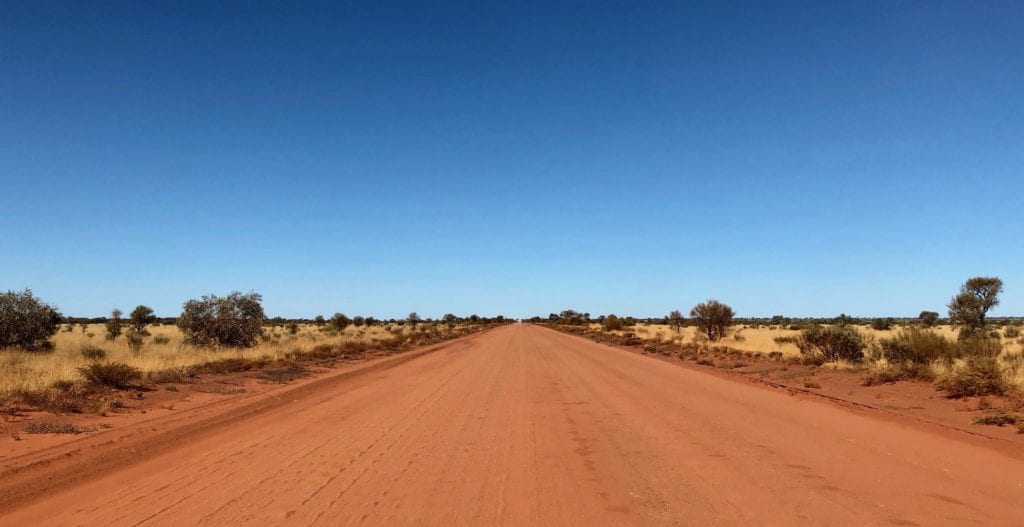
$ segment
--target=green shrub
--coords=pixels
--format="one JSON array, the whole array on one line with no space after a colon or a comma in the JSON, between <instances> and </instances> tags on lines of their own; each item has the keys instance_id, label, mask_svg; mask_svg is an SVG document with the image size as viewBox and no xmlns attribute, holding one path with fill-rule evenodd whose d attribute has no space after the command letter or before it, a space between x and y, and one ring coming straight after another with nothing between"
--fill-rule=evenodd
<instances>
[{"instance_id":1,"label":"green shrub","mask_svg":"<svg viewBox=\"0 0 1024 527\"><path fill-rule=\"evenodd\" d=\"M106 350L92 344L83 344L81 348L81 353L86 360L95 361L100 361L106 358Z\"/></svg>"},{"instance_id":2,"label":"green shrub","mask_svg":"<svg viewBox=\"0 0 1024 527\"><path fill-rule=\"evenodd\" d=\"M156 335L152 337L153 344L165 345L170 342L170 337L166 335Z\"/></svg>"},{"instance_id":3,"label":"green shrub","mask_svg":"<svg viewBox=\"0 0 1024 527\"><path fill-rule=\"evenodd\" d=\"M989 425L1001 427L1008 425L1015 425L1019 423L1024 423L1024 417L1005 413L1000 413L977 417L972 420L973 424Z\"/></svg>"},{"instance_id":4,"label":"green shrub","mask_svg":"<svg viewBox=\"0 0 1024 527\"><path fill-rule=\"evenodd\" d=\"M907 372L905 368L903 368L888 364L888 365L872 368L865 376L862 381L862 385L867 386L873 386L881 384L892 383L909 378L911 374Z\"/></svg>"},{"instance_id":5,"label":"green shrub","mask_svg":"<svg viewBox=\"0 0 1024 527\"><path fill-rule=\"evenodd\" d=\"M855 328L848 326L813 326L803 331L797 344L802 355L815 362L840 360L855 362L861 361L864 357L865 342L862 336Z\"/></svg>"},{"instance_id":6,"label":"green shrub","mask_svg":"<svg viewBox=\"0 0 1024 527\"><path fill-rule=\"evenodd\" d=\"M75 435L87 432L92 432L97 429L93 427L84 427L69 423L32 422L24 428L24 432L28 434L68 434Z\"/></svg>"},{"instance_id":7,"label":"green shrub","mask_svg":"<svg viewBox=\"0 0 1024 527\"><path fill-rule=\"evenodd\" d=\"M876 318L871 321L870 325L872 329L880 331L886 331L892 329L895 323L894 319L890 317L885 318Z\"/></svg>"},{"instance_id":8,"label":"green shrub","mask_svg":"<svg viewBox=\"0 0 1024 527\"><path fill-rule=\"evenodd\" d=\"M51 349L53 344L48 340L57 330L61 320L61 316L57 309L41 301L32 295L31 290L27 289L21 292L8 291L0 294L0 348L19 348L32 351L39 350Z\"/></svg>"},{"instance_id":9,"label":"green shrub","mask_svg":"<svg viewBox=\"0 0 1024 527\"><path fill-rule=\"evenodd\" d=\"M936 385L939 389L946 391L949 397L956 398L971 396L998 395L1005 393L1007 386L996 357L972 356L966 358L964 364L959 367L952 368L937 380Z\"/></svg>"},{"instance_id":10,"label":"green shrub","mask_svg":"<svg viewBox=\"0 0 1024 527\"><path fill-rule=\"evenodd\" d=\"M351 323L351 319L344 314L340 313L335 313L330 319L328 323L334 331L340 332L344 331Z\"/></svg>"},{"instance_id":11,"label":"green shrub","mask_svg":"<svg viewBox=\"0 0 1024 527\"><path fill-rule=\"evenodd\" d=\"M140 332L133 326L129 326L125 333L126 340L129 348L133 354L138 354L141 350L144 344L145 332Z\"/></svg>"},{"instance_id":12,"label":"green shrub","mask_svg":"<svg viewBox=\"0 0 1024 527\"><path fill-rule=\"evenodd\" d=\"M605 331L614 331L623 329L623 323L615 314L611 314L606 316L602 322L602 325Z\"/></svg>"},{"instance_id":13,"label":"green shrub","mask_svg":"<svg viewBox=\"0 0 1024 527\"><path fill-rule=\"evenodd\" d=\"M98 363L94 363L77 369L79 373L91 384L98 386L104 386L119 389L124 389L130 387L132 381L141 377L142 373L139 369L123 363L115 363L106 364Z\"/></svg>"},{"instance_id":14,"label":"green shrub","mask_svg":"<svg viewBox=\"0 0 1024 527\"><path fill-rule=\"evenodd\" d=\"M198 300L189 300L183 306L183 312L176 323L183 332L186 343L198 346L250 347L256 343L262 332L262 325L266 317L261 304L262 298L259 294L253 292L246 294L234 292L225 297L219 297L212 295L205 296Z\"/></svg>"},{"instance_id":15,"label":"green shrub","mask_svg":"<svg viewBox=\"0 0 1024 527\"><path fill-rule=\"evenodd\" d=\"M891 363L898 365L925 365L940 359L950 362L961 355L961 351L957 343L933 331L916 328L909 328L890 338L879 340L882 356Z\"/></svg>"}]
</instances>

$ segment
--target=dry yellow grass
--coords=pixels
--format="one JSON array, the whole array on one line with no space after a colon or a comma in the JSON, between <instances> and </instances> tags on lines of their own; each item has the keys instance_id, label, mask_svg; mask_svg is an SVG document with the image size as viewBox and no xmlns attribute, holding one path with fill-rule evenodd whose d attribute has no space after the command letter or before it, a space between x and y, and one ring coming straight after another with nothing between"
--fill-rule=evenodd
<instances>
[{"instance_id":1,"label":"dry yellow grass","mask_svg":"<svg viewBox=\"0 0 1024 527\"><path fill-rule=\"evenodd\" d=\"M800 331L781 328L772 329L767 326L756 327L734 326L719 344L744 351L768 353L775 351L781 352L784 357L800 357L800 352L796 345L788 342L779 343L774 340L779 337L795 337L800 335ZM1021 339L1009 339L1001 336L1003 350L1000 359L1009 382L1024 390L1024 344ZM684 327L677 333L669 325L639 324L628 329L644 340L673 340L677 342L693 342L696 337L696 328ZM883 331L857 325L856 329L863 335L869 343L877 343L880 339L892 337L902 329L897 326L890 330ZM958 333L955 327L945 325L932 328L936 332L955 341ZM884 367L884 358L872 362L869 367ZM944 367L938 364L934 367L939 374ZM599 329L600 325L594 324L593 329ZM840 369L844 365L831 365Z\"/></svg>"},{"instance_id":2,"label":"dry yellow grass","mask_svg":"<svg viewBox=\"0 0 1024 527\"><path fill-rule=\"evenodd\" d=\"M147 337L144 348L137 354L132 353L123 336L111 342L104 339L104 327L99 323L87 327L84 333L77 325L69 333L62 328L53 338L54 350L50 352L27 352L15 350L0 350L0 395L20 390L37 390L47 388L56 382L81 379L76 369L90 363L81 353L82 348L89 345L100 347L105 351L107 361L122 362L148 372L198 364L231 357L254 359L265 357L280 359L290 352L305 352L317 344L356 341L370 342L374 339L382 340L411 331L409 326L394 326L349 327L342 333L331 336L312 325L301 326L297 334L291 335L286 328L268 328L276 337L251 348L238 349L230 348L214 349L198 348L184 344L182 335L175 325L153 326L147 329L153 336ZM167 343L160 344L153 341L160 336L167 338ZM447 332L446 326L436 326L438 332Z\"/></svg>"}]
</instances>

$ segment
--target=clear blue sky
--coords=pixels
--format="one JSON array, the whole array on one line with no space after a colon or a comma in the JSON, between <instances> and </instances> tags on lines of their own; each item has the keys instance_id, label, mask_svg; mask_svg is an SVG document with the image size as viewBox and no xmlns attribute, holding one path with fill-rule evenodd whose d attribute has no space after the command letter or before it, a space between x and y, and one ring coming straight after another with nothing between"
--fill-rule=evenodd
<instances>
[{"instance_id":1,"label":"clear blue sky","mask_svg":"<svg viewBox=\"0 0 1024 527\"><path fill-rule=\"evenodd\" d=\"M176 315L187 298L236 290L261 292L269 315L310 316L320 313L439 316L445 312L527 316L565 309L656 316L713 297L733 305L741 316L915 315L922 309L941 311L964 278L998 274L1007 284L999 315L1024 315L1024 2L684 3L417 3L99 2L5 2L0 9L0 290L29 288L70 315L99 315L145 302L163 315Z\"/></svg>"}]
</instances>

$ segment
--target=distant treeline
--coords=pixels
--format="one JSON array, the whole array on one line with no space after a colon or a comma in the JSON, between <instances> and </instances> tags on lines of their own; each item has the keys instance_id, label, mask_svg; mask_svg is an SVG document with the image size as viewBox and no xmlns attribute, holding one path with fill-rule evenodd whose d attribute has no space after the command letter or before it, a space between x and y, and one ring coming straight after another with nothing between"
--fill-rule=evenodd
<instances>
[{"instance_id":1,"label":"distant treeline","mask_svg":"<svg viewBox=\"0 0 1024 527\"><path fill-rule=\"evenodd\" d=\"M858 317L842 314L835 317L792 317L780 315L769 317L736 317L731 319L734 324L750 326L775 326L783 328L801 329L808 326L825 324L852 325L863 325L885 329L898 325L920 324L922 320L928 320L930 324L950 324L949 317L940 317L935 312L924 312L917 317ZM583 313L572 310L566 310L559 313L550 313L547 317L535 316L526 320L533 323L554 322L565 324L603 323L609 315L603 315L592 317L590 313ZM638 324L663 324L672 325L673 321L668 317L647 317L617 316L624 326L630 326ZM1024 325L1024 317L1016 316L986 318L988 323L996 325ZM695 324L692 319L682 318L678 323L683 327Z\"/></svg>"},{"instance_id":2,"label":"distant treeline","mask_svg":"<svg viewBox=\"0 0 1024 527\"><path fill-rule=\"evenodd\" d=\"M485 317L474 315L462 317L452 315L438 319L426 318L417 322L433 323L437 322L472 323L488 324L493 323L503 323L513 319L500 315L493 317ZM278 326L285 326L293 323L300 324L323 324L328 321L322 317L306 318L295 318L273 317L265 320L265 325ZM405 318L399 319L378 319L374 317L353 316L352 319L356 325L371 325L390 324L403 325L409 321ZM106 324L112 317L80 317L66 316L61 319L63 323L76 325L83 324ZM179 317L158 317L154 319L153 325L176 325Z\"/></svg>"}]
</instances>

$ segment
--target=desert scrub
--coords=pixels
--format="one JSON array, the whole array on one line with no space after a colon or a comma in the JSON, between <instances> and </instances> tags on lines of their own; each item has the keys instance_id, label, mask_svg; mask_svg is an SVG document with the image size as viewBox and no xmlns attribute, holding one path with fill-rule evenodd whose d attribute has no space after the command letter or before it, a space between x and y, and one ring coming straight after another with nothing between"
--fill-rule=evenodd
<instances>
[{"instance_id":1,"label":"desert scrub","mask_svg":"<svg viewBox=\"0 0 1024 527\"><path fill-rule=\"evenodd\" d=\"M137 368L119 362L105 364L99 363L95 363L79 368L79 372L86 381L93 385L109 387L117 389L124 389L129 388L134 380L141 378L143 372Z\"/></svg>"},{"instance_id":2,"label":"desert scrub","mask_svg":"<svg viewBox=\"0 0 1024 527\"><path fill-rule=\"evenodd\" d=\"M90 343L82 344L81 353L84 358L90 361L100 361L106 358L106 351L100 347Z\"/></svg>"},{"instance_id":3,"label":"desert scrub","mask_svg":"<svg viewBox=\"0 0 1024 527\"><path fill-rule=\"evenodd\" d=\"M96 431L96 428L80 426L68 423L63 424L44 422L32 422L24 428L24 432L28 434L70 434L75 435L83 433Z\"/></svg>"},{"instance_id":4,"label":"desert scrub","mask_svg":"<svg viewBox=\"0 0 1024 527\"><path fill-rule=\"evenodd\" d=\"M803 331L798 344L801 354L810 362L820 364L826 362L840 361L859 362L864 358L865 339L855 328L847 326L813 326Z\"/></svg>"},{"instance_id":5,"label":"desert scrub","mask_svg":"<svg viewBox=\"0 0 1024 527\"><path fill-rule=\"evenodd\" d=\"M999 395L1006 393L1009 387L1005 379L998 358L1003 348L998 340L981 337L973 337L959 342L960 353L964 357L948 367L936 380L936 386L945 391L951 397L955 398L968 396Z\"/></svg>"},{"instance_id":6,"label":"desert scrub","mask_svg":"<svg viewBox=\"0 0 1024 527\"><path fill-rule=\"evenodd\" d=\"M53 347L49 339L56 333L62 318L57 309L41 301L32 294L31 290L26 289L22 292L8 291L0 294L0 349L16 348L28 351L48 350Z\"/></svg>"},{"instance_id":7,"label":"desert scrub","mask_svg":"<svg viewBox=\"0 0 1024 527\"><path fill-rule=\"evenodd\" d=\"M1024 417L1005 413L1000 413L977 417L972 420L973 424L987 425L1003 427L1009 425L1024 424Z\"/></svg>"}]
</instances>

